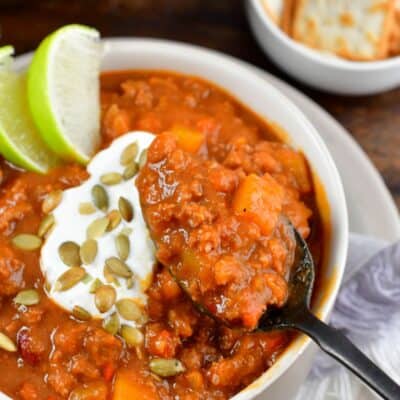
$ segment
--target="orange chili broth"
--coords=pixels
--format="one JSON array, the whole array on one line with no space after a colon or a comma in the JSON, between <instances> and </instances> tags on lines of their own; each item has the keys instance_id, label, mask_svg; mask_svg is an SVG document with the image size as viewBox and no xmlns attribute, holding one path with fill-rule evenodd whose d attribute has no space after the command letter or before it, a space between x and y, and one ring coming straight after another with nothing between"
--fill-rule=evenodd
<instances>
[{"instance_id":1,"label":"orange chili broth","mask_svg":"<svg viewBox=\"0 0 400 400\"><path fill-rule=\"evenodd\" d=\"M13 230L12 235L23 232L35 233L42 217L41 206L41 201L49 191L58 188L62 189L76 185L87 177L87 173L81 167L71 165L59 167L44 177L33 173L23 172L1 163L0 167L4 170L6 181L21 180L21 187L32 191L41 190L37 195L38 201L31 204L33 211L20 221L11 224ZM106 100L107 94L117 89L121 83L127 79L146 79L152 76L192 80L221 94L224 99L232 105L243 120L245 124L261 128L265 135L265 139L281 141L282 137L286 138L286 134L272 123L267 122L240 103L227 92L201 79L188 77L170 72L148 71L120 71L103 73L101 77L103 116L105 111L104 105L112 104L112 99ZM312 229L313 236L309 240L311 249L317 262L317 268L316 293L326 285L321 278L324 274L328 252L331 228L328 203L322 186L315 173L312 173L314 189L310 200L312 205L314 229ZM39 267L39 252L27 253L16 250L16 256L30 268L25 268L24 277L27 287L35 287L40 290L42 299L41 306L48 312L42 335L49 335L50 321L56 326L61 326L69 321L69 316L47 299L42 289L43 281ZM2 353L1 358L4 367L19 374L18 382L26 379L39 389L40 394L39 398L48 399L59 399L64 397L55 395L52 389L43 386L42 377L37 369L28 365L21 369L15 369L15 355ZM8 374L0 374L0 389L13 396L17 393L9 393L15 390L14 380L7 377ZM10 300L5 301L0 316L0 324L9 319L11 314L15 312ZM10 235L2 232L0 243L0 255L9 245ZM106 147L113 138L104 135L103 139L102 148ZM154 133L160 133L165 127L161 126L153 128ZM145 129L134 124L129 129ZM84 323L88 325L99 326L97 322ZM112 370L107 366L107 380ZM136 364L135 360L132 365Z\"/></svg>"},{"instance_id":2,"label":"orange chili broth","mask_svg":"<svg viewBox=\"0 0 400 400\"><path fill-rule=\"evenodd\" d=\"M312 182L315 206L312 210L316 225L312 231L316 237L314 244L312 239L308 238L309 245L315 261L316 276L311 304L312 307L322 304L330 293L330 289L335 277L327 277L326 273L330 266L328 262L330 254L329 246L332 236L332 225L331 220L330 207L326 192L316 170L307 163ZM291 144L291 134L286 131L280 124L266 119L256 113L226 90L215 83L208 81L197 76L185 75L169 70L120 70L116 71L106 71L101 74L101 83L102 89L116 89L121 82L132 77L137 78L146 78L153 75L164 77L170 76L178 78L184 76L215 88L236 105L246 117L257 125L264 127L266 132L265 140L275 140L285 143ZM109 142L103 141L103 147L107 146Z\"/></svg>"}]
</instances>

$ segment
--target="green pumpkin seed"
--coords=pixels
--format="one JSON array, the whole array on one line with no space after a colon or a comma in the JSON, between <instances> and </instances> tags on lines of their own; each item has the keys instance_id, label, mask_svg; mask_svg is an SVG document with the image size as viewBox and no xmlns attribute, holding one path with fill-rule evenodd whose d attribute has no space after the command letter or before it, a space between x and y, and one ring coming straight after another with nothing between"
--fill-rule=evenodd
<instances>
[{"instance_id":1,"label":"green pumpkin seed","mask_svg":"<svg viewBox=\"0 0 400 400\"><path fill-rule=\"evenodd\" d=\"M42 211L47 214L53 211L60 203L62 199L63 195L63 191L61 190L57 190L50 192L44 200L42 204Z\"/></svg>"},{"instance_id":2,"label":"green pumpkin seed","mask_svg":"<svg viewBox=\"0 0 400 400\"><path fill-rule=\"evenodd\" d=\"M138 163L134 162L133 162L127 166L126 167L123 172L123 178L126 180L128 180L132 178L137 174L139 170L139 166Z\"/></svg>"},{"instance_id":3,"label":"green pumpkin seed","mask_svg":"<svg viewBox=\"0 0 400 400\"><path fill-rule=\"evenodd\" d=\"M126 261L129 256L130 250L130 243L129 239L126 235L120 234L115 238L115 244L117 252L118 255L121 260Z\"/></svg>"},{"instance_id":4,"label":"green pumpkin seed","mask_svg":"<svg viewBox=\"0 0 400 400\"><path fill-rule=\"evenodd\" d=\"M92 199L95 206L100 210L104 212L106 212L108 208L109 204L109 200L108 195L104 187L100 185L94 185L92 189Z\"/></svg>"},{"instance_id":5,"label":"green pumpkin seed","mask_svg":"<svg viewBox=\"0 0 400 400\"><path fill-rule=\"evenodd\" d=\"M131 235L133 231L132 228L126 227L122 228L124 229L121 229L120 235L121 234L125 235L129 237L130 233Z\"/></svg>"},{"instance_id":6,"label":"green pumpkin seed","mask_svg":"<svg viewBox=\"0 0 400 400\"><path fill-rule=\"evenodd\" d=\"M103 270L103 274L105 279L107 283L112 283L118 287L120 286L119 283L119 282L115 275L111 272L110 268L106 265L105 265Z\"/></svg>"},{"instance_id":7,"label":"green pumpkin seed","mask_svg":"<svg viewBox=\"0 0 400 400\"><path fill-rule=\"evenodd\" d=\"M49 294L51 290L51 285L47 280L44 285L44 288L47 294Z\"/></svg>"},{"instance_id":8,"label":"green pumpkin seed","mask_svg":"<svg viewBox=\"0 0 400 400\"><path fill-rule=\"evenodd\" d=\"M119 173L114 172L110 172L110 173L103 174L100 178L101 183L102 183L105 185L110 186L118 184L122 181L123 178L121 174Z\"/></svg>"},{"instance_id":9,"label":"green pumpkin seed","mask_svg":"<svg viewBox=\"0 0 400 400\"><path fill-rule=\"evenodd\" d=\"M54 215L50 214L47 214L42 220L39 226L38 231L38 236L42 238L46 237L47 234L55 224L55 220Z\"/></svg>"},{"instance_id":10,"label":"green pumpkin seed","mask_svg":"<svg viewBox=\"0 0 400 400\"><path fill-rule=\"evenodd\" d=\"M110 317L103 321L103 328L109 333L113 335L116 335L118 332L120 328L120 323L119 316L116 314L118 313L113 313Z\"/></svg>"},{"instance_id":11,"label":"green pumpkin seed","mask_svg":"<svg viewBox=\"0 0 400 400\"><path fill-rule=\"evenodd\" d=\"M58 291L65 291L73 287L85 278L86 274L86 272L83 268L79 267L71 267L59 277L55 284L55 290Z\"/></svg>"},{"instance_id":12,"label":"green pumpkin seed","mask_svg":"<svg viewBox=\"0 0 400 400\"><path fill-rule=\"evenodd\" d=\"M111 257L106 260L106 264L110 270L113 274L119 277L127 278L131 277L133 273L127 264L116 257Z\"/></svg>"},{"instance_id":13,"label":"green pumpkin seed","mask_svg":"<svg viewBox=\"0 0 400 400\"><path fill-rule=\"evenodd\" d=\"M87 321L91 319L92 317L90 313L85 309L84 308L77 305L73 307L72 313L75 318L82 321Z\"/></svg>"},{"instance_id":14,"label":"green pumpkin seed","mask_svg":"<svg viewBox=\"0 0 400 400\"><path fill-rule=\"evenodd\" d=\"M88 202L84 202L79 204L79 213L82 215L88 215L92 214L97 211L96 210L95 206L92 203Z\"/></svg>"},{"instance_id":15,"label":"green pumpkin seed","mask_svg":"<svg viewBox=\"0 0 400 400\"><path fill-rule=\"evenodd\" d=\"M40 297L38 292L34 289L29 289L21 291L17 294L13 300L15 304L29 306L38 304L40 301Z\"/></svg>"},{"instance_id":16,"label":"green pumpkin seed","mask_svg":"<svg viewBox=\"0 0 400 400\"><path fill-rule=\"evenodd\" d=\"M103 284L100 279L96 278L92 283L89 290L89 293L94 294L99 287L103 285Z\"/></svg>"},{"instance_id":17,"label":"green pumpkin seed","mask_svg":"<svg viewBox=\"0 0 400 400\"><path fill-rule=\"evenodd\" d=\"M104 313L108 311L115 303L116 297L116 293L115 288L109 285L103 285L96 290L95 295L95 304L100 313Z\"/></svg>"},{"instance_id":18,"label":"green pumpkin seed","mask_svg":"<svg viewBox=\"0 0 400 400\"><path fill-rule=\"evenodd\" d=\"M126 282L126 288L129 289L133 288L134 284L134 281L132 277L131 277L127 279Z\"/></svg>"},{"instance_id":19,"label":"green pumpkin seed","mask_svg":"<svg viewBox=\"0 0 400 400\"><path fill-rule=\"evenodd\" d=\"M142 332L137 328L132 327L127 325L123 325L121 328L121 335L129 347L131 347L140 346L144 341L144 336Z\"/></svg>"},{"instance_id":20,"label":"green pumpkin seed","mask_svg":"<svg viewBox=\"0 0 400 400\"><path fill-rule=\"evenodd\" d=\"M102 236L106 231L110 222L108 218L107 217L103 217L95 220L88 226L87 231L87 238L90 239L96 239Z\"/></svg>"},{"instance_id":21,"label":"green pumpkin seed","mask_svg":"<svg viewBox=\"0 0 400 400\"><path fill-rule=\"evenodd\" d=\"M92 282L93 278L90 274L86 273L85 277L82 280L83 283L86 284L90 284L88 283Z\"/></svg>"},{"instance_id":22,"label":"green pumpkin seed","mask_svg":"<svg viewBox=\"0 0 400 400\"><path fill-rule=\"evenodd\" d=\"M133 218L134 215L133 208L130 202L126 198L122 197L120 197L118 203L120 213L122 217L125 221L130 222Z\"/></svg>"},{"instance_id":23,"label":"green pumpkin seed","mask_svg":"<svg viewBox=\"0 0 400 400\"><path fill-rule=\"evenodd\" d=\"M0 348L6 351L11 352L15 352L17 351L17 347L13 341L7 336L3 333L0 332Z\"/></svg>"},{"instance_id":24,"label":"green pumpkin seed","mask_svg":"<svg viewBox=\"0 0 400 400\"><path fill-rule=\"evenodd\" d=\"M141 168L146 164L147 160L147 149L145 150L143 150L139 157L139 159L138 163L140 168Z\"/></svg>"},{"instance_id":25,"label":"green pumpkin seed","mask_svg":"<svg viewBox=\"0 0 400 400\"><path fill-rule=\"evenodd\" d=\"M93 239L88 239L81 245L79 255L80 253L80 258L84 264L88 265L92 263L95 259L97 255L98 249L97 241Z\"/></svg>"},{"instance_id":26,"label":"green pumpkin seed","mask_svg":"<svg viewBox=\"0 0 400 400\"><path fill-rule=\"evenodd\" d=\"M80 252L80 248L78 244L74 242L70 241L69 241L62 243L59 247L58 251L61 259L65 265L73 267L74 266L80 266L81 264Z\"/></svg>"},{"instance_id":27,"label":"green pumpkin seed","mask_svg":"<svg viewBox=\"0 0 400 400\"><path fill-rule=\"evenodd\" d=\"M26 250L31 251L36 250L40 248L42 244L42 240L40 237L33 234L19 234L12 239L12 242L15 247L22 250Z\"/></svg>"},{"instance_id":28,"label":"green pumpkin seed","mask_svg":"<svg viewBox=\"0 0 400 400\"><path fill-rule=\"evenodd\" d=\"M112 210L112 211L108 213L107 217L109 220L109 224L107 230L107 231L111 231L117 227L120 223L122 218L120 212L117 210Z\"/></svg>"},{"instance_id":29,"label":"green pumpkin seed","mask_svg":"<svg viewBox=\"0 0 400 400\"><path fill-rule=\"evenodd\" d=\"M117 310L121 316L125 319L129 321L133 321L140 322L147 320L144 316L143 310L136 304L134 300L125 298L127 299L122 299L117 302L116 305Z\"/></svg>"},{"instance_id":30,"label":"green pumpkin seed","mask_svg":"<svg viewBox=\"0 0 400 400\"><path fill-rule=\"evenodd\" d=\"M138 151L138 144L135 142L126 147L121 154L120 161L120 163L124 166L128 165L134 161L137 155Z\"/></svg>"},{"instance_id":31,"label":"green pumpkin seed","mask_svg":"<svg viewBox=\"0 0 400 400\"><path fill-rule=\"evenodd\" d=\"M150 370L155 374L161 377L165 378L175 376L185 371L185 367L183 365L178 359L155 358L150 361L149 366Z\"/></svg>"}]
</instances>

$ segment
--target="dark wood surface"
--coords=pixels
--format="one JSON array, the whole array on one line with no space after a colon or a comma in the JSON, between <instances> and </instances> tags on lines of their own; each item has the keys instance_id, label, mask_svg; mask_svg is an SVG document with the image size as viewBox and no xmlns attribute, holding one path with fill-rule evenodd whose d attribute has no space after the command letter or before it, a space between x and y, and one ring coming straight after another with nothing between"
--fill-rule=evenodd
<instances>
[{"instance_id":1,"label":"dark wood surface","mask_svg":"<svg viewBox=\"0 0 400 400\"><path fill-rule=\"evenodd\" d=\"M96 27L101 31L103 36L121 36L154 37L183 41L203 46L224 52L254 64L280 77L299 88L330 112L354 137L370 157L383 176L397 203L400 208L400 89L374 96L350 98L326 94L309 89L294 81L275 67L262 52L252 36L244 14L242 1L236 0L0 0L0 44L13 44L19 54L34 49L42 38L56 28L68 23L85 23Z\"/></svg>"}]
</instances>

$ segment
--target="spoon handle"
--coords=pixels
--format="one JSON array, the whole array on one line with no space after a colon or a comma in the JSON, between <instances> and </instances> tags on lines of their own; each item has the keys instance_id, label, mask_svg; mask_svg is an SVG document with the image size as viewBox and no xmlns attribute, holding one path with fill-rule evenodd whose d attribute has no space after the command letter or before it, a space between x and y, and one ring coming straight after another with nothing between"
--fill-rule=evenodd
<instances>
[{"instance_id":1,"label":"spoon handle","mask_svg":"<svg viewBox=\"0 0 400 400\"><path fill-rule=\"evenodd\" d=\"M321 348L325 352L330 355L353 372L368 386L378 394L385 400L400 400L400 386L395 382L379 368L368 358L351 342L341 333L336 329L322 322L309 311L305 309L305 313L301 313L301 317L295 320L294 327L311 337Z\"/></svg>"}]
</instances>

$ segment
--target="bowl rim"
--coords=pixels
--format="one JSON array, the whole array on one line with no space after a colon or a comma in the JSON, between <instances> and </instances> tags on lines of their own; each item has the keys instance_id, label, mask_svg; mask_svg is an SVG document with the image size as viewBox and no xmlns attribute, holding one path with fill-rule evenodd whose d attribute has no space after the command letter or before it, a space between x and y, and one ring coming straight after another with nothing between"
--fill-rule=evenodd
<instances>
[{"instance_id":1,"label":"bowl rim","mask_svg":"<svg viewBox=\"0 0 400 400\"><path fill-rule=\"evenodd\" d=\"M393 68L400 68L400 55L381 60L373 61L352 61L337 57L326 55L318 51L308 47L294 40L285 34L268 16L262 5L262 0L246 0L252 5L258 16L271 34L291 51L306 58L310 61L321 65L325 67L337 69L346 72L376 72Z\"/></svg>"},{"instance_id":2,"label":"bowl rim","mask_svg":"<svg viewBox=\"0 0 400 400\"><path fill-rule=\"evenodd\" d=\"M337 188L337 193L340 203L335 206L339 209L340 224L334 226L335 232L330 239L333 245L333 236L337 237L337 247L336 264L332 265L333 276L330 276L329 293L318 306L318 317L326 322L337 296L344 272L347 253L348 235L348 222L347 207L343 187L339 173L333 160L325 144L315 128L299 108L278 89L264 80L234 57L204 47L168 40L148 38L117 37L109 38L105 37L101 40L104 44L104 58L119 51L124 53L139 49L143 52L156 52L170 55L174 53L189 59L198 59L206 66L216 64L220 69L229 70L231 75L243 75L254 82L257 86L266 88L282 101L289 112L295 114L300 123L312 140L315 147L326 158L327 168L332 175L334 180L331 184ZM247 400L252 399L270 386L293 365L300 356L304 353L311 343L311 339L300 334L284 351L284 352L271 367L257 378L248 386L233 396L231 400ZM18 70L24 70L31 58L33 53L29 52L16 57L14 67ZM218 82L196 73L192 74L188 70L187 75L195 75L212 82L222 87ZM244 104L247 105L240 97L227 89L228 92ZM174 71L174 68L160 68L159 70Z\"/></svg>"}]
</instances>

